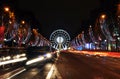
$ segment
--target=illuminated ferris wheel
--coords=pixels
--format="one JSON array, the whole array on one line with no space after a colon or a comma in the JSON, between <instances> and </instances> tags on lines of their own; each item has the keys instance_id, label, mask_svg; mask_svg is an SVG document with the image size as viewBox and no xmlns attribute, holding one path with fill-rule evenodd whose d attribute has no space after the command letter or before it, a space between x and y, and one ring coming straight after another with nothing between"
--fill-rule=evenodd
<instances>
[{"instance_id":1,"label":"illuminated ferris wheel","mask_svg":"<svg viewBox=\"0 0 120 79\"><path fill-rule=\"evenodd\" d=\"M68 33L64 30L60 29L59 29L57 30L56 30L53 32L52 33L50 36L51 46L56 49L67 49L69 45L70 37Z\"/></svg>"}]
</instances>

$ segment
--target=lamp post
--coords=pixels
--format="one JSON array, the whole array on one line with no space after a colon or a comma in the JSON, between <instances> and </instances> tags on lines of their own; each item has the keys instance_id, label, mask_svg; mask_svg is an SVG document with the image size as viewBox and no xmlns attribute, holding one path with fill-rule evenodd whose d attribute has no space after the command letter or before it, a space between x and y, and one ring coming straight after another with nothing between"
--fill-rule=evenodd
<instances>
[{"instance_id":1,"label":"lamp post","mask_svg":"<svg viewBox=\"0 0 120 79\"><path fill-rule=\"evenodd\" d=\"M4 18L5 18L5 21L3 23L5 22L6 29L8 30L9 28L11 29L9 32L7 31L6 34L10 34L11 33L13 36L11 36L12 38L15 35L15 33L11 33L11 30L15 30L13 29L14 28L14 23L15 23L15 15L14 15L14 12L13 12L10 10L10 7L6 6L4 8L5 17ZM11 46L13 46L13 38L11 42ZM6 39L5 36L4 36L4 39ZM14 31L15 32L15 31ZM5 34L4 35L5 35Z\"/></svg>"},{"instance_id":2,"label":"lamp post","mask_svg":"<svg viewBox=\"0 0 120 79\"><path fill-rule=\"evenodd\" d=\"M9 17L9 22L11 22L11 23L14 22L15 18L14 12L11 12L9 7L4 7L4 11L8 13ZM10 21L10 20L11 20L12 21Z\"/></svg>"},{"instance_id":3,"label":"lamp post","mask_svg":"<svg viewBox=\"0 0 120 79\"><path fill-rule=\"evenodd\" d=\"M2 11L3 11L1 14L1 22L3 27L4 23L4 18L5 14L3 13L8 12L9 14L10 10L9 7L4 7Z\"/></svg>"},{"instance_id":4,"label":"lamp post","mask_svg":"<svg viewBox=\"0 0 120 79\"><path fill-rule=\"evenodd\" d=\"M102 14L100 17L100 24L102 25L101 29L104 28L105 18L106 20L106 14ZM105 46L107 51L108 51L108 38L106 36L105 42L106 42ZM101 42L102 38L100 41ZM100 43L100 44L101 44L102 43Z\"/></svg>"},{"instance_id":5,"label":"lamp post","mask_svg":"<svg viewBox=\"0 0 120 79\"><path fill-rule=\"evenodd\" d=\"M4 48L5 42L4 44L5 38L5 28L4 23L5 25L4 21L5 23L5 15L6 17L5 12L8 12L9 11L9 7L4 7L2 8L1 17L1 25L0 29L1 33L0 31L1 35L0 36L1 36L0 39L1 42L2 40L2 45Z\"/></svg>"}]
</instances>

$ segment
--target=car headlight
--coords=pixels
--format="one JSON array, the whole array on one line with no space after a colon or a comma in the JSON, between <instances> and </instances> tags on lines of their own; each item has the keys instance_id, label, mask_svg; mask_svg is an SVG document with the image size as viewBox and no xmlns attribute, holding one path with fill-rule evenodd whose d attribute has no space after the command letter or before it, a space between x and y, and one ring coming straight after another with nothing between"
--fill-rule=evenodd
<instances>
[{"instance_id":1,"label":"car headlight","mask_svg":"<svg viewBox=\"0 0 120 79\"><path fill-rule=\"evenodd\" d=\"M47 58L51 58L53 56L49 53L47 54L46 55Z\"/></svg>"}]
</instances>

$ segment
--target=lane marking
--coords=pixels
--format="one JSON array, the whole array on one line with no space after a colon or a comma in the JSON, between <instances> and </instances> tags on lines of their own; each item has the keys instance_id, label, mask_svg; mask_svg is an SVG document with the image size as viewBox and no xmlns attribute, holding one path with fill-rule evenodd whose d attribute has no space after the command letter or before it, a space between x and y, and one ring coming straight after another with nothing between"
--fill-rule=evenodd
<instances>
[{"instance_id":1,"label":"lane marking","mask_svg":"<svg viewBox=\"0 0 120 79\"><path fill-rule=\"evenodd\" d=\"M25 71L26 71L26 69L22 69L22 70L18 72L7 78L8 79L10 79L16 76Z\"/></svg>"},{"instance_id":2,"label":"lane marking","mask_svg":"<svg viewBox=\"0 0 120 79\"><path fill-rule=\"evenodd\" d=\"M54 68L54 64L53 64L49 72L46 77L46 79L50 79L52 75Z\"/></svg>"}]
</instances>

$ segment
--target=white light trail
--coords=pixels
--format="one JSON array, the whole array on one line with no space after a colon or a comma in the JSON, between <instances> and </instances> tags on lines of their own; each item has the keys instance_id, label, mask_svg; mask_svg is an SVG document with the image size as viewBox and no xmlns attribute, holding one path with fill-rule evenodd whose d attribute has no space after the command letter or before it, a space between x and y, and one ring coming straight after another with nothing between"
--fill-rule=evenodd
<instances>
[{"instance_id":1,"label":"white light trail","mask_svg":"<svg viewBox=\"0 0 120 79\"><path fill-rule=\"evenodd\" d=\"M29 65L40 61L44 59L44 57L42 55L41 57L30 60L27 62L26 61L26 65Z\"/></svg>"},{"instance_id":2,"label":"white light trail","mask_svg":"<svg viewBox=\"0 0 120 79\"><path fill-rule=\"evenodd\" d=\"M28 59L25 57L23 58L22 58L11 60L6 61L2 62L0 62L0 66L3 65L9 64L12 63L23 61Z\"/></svg>"}]
</instances>

